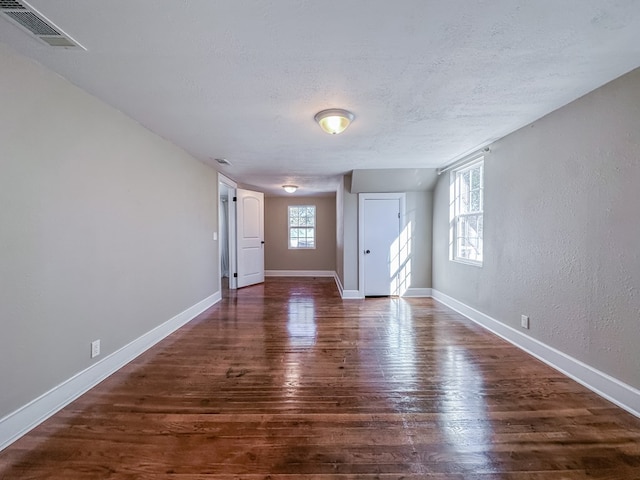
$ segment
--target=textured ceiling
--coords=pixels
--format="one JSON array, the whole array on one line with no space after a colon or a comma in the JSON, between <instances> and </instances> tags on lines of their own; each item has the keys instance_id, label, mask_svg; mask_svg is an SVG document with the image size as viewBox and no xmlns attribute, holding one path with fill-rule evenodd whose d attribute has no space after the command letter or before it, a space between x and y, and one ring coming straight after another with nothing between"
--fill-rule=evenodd
<instances>
[{"instance_id":1,"label":"textured ceiling","mask_svg":"<svg viewBox=\"0 0 640 480\"><path fill-rule=\"evenodd\" d=\"M354 169L438 167L511 132L640 65L640 0L445 0L313 0L188 0L29 0L30 4L87 48L87 52L48 48L5 20L0 20L0 40L48 67L239 182L254 185L268 193L278 192L283 183L300 184L299 194L334 191L337 177ZM333 137L322 132L312 119L317 111L335 106L351 110L357 118L344 134ZM227 158L233 166L220 168L213 158Z\"/></svg>"}]
</instances>

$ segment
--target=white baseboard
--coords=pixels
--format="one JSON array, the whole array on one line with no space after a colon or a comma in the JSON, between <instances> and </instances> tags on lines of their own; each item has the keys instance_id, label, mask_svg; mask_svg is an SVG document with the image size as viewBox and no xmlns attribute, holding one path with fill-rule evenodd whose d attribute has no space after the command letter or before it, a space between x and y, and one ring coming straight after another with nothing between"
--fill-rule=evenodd
<instances>
[{"instance_id":1,"label":"white baseboard","mask_svg":"<svg viewBox=\"0 0 640 480\"><path fill-rule=\"evenodd\" d=\"M364 297L360 291L358 290L343 290L341 295L343 299L364 299Z\"/></svg>"},{"instance_id":2,"label":"white baseboard","mask_svg":"<svg viewBox=\"0 0 640 480\"><path fill-rule=\"evenodd\" d=\"M334 272L334 279L340 295L343 299L343 292L344 290L342 284L338 275L337 272Z\"/></svg>"},{"instance_id":3,"label":"white baseboard","mask_svg":"<svg viewBox=\"0 0 640 480\"><path fill-rule=\"evenodd\" d=\"M431 297L432 293L432 289L430 288L415 288L410 287L406 291L402 296L403 297L412 297L416 298Z\"/></svg>"},{"instance_id":4,"label":"white baseboard","mask_svg":"<svg viewBox=\"0 0 640 480\"><path fill-rule=\"evenodd\" d=\"M0 451L9 445L112 374L197 316L204 311L221 300L221 292L218 291L172 318L82 371L15 411L0 419Z\"/></svg>"},{"instance_id":5,"label":"white baseboard","mask_svg":"<svg viewBox=\"0 0 640 480\"><path fill-rule=\"evenodd\" d=\"M335 277L335 271L321 270L265 270L265 277Z\"/></svg>"},{"instance_id":6,"label":"white baseboard","mask_svg":"<svg viewBox=\"0 0 640 480\"><path fill-rule=\"evenodd\" d=\"M343 286L341 282L337 273L335 273L334 278L341 297L343 299L363 299L363 297L358 290L344 290Z\"/></svg>"},{"instance_id":7,"label":"white baseboard","mask_svg":"<svg viewBox=\"0 0 640 480\"><path fill-rule=\"evenodd\" d=\"M617 379L593 367L531 337L461 302L439 291L432 289L433 298L530 354L591 390L634 415L640 418L640 390Z\"/></svg>"}]
</instances>

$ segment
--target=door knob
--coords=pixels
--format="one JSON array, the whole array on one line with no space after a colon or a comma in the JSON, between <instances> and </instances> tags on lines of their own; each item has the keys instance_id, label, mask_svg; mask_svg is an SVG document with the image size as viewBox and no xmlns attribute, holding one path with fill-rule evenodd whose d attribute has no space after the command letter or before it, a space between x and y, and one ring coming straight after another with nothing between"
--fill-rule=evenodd
<instances>
[{"instance_id":1,"label":"door knob","mask_svg":"<svg viewBox=\"0 0 640 480\"><path fill-rule=\"evenodd\" d=\"M370 250L369 249L365 250L364 254L365 253L366 254L370 254Z\"/></svg>"}]
</instances>

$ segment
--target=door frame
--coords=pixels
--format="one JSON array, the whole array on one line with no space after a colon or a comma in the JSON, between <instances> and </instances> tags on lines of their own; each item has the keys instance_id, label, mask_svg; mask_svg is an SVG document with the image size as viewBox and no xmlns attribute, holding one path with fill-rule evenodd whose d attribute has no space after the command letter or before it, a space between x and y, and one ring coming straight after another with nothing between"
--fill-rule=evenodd
<instances>
[{"instance_id":1,"label":"door frame","mask_svg":"<svg viewBox=\"0 0 640 480\"><path fill-rule=\"evenodd\" d=\"M227 227L229 246L229 289L237 289L237 279L234 274L237 272L236 253L237 244L236 235L236 216L235 203L232 198L236 196L237 183L218 171L218 196L218 209L221 202L220 184L224 184L229 190L230 197L227 203L228 207L228 223ZM221 292L222 280L222 265L221 267L222 242L220 224L220 220L218 217L218 259L219 287Z\"/></svg>"},{"instance_id":2,"label":"door frame","mask_svg":"<svg viewBox=\"0 0 640 480\"><path fill-rule=\"evenodd\" d=\"M365 298L364 285L364 248L364 209L366 200L389 199L398 199L400 207L400 231L405 223L406 199L406 194L403 192L396 193L359 193L358 196L358 290L360 298Z\"/></svg>"}]
</instances>

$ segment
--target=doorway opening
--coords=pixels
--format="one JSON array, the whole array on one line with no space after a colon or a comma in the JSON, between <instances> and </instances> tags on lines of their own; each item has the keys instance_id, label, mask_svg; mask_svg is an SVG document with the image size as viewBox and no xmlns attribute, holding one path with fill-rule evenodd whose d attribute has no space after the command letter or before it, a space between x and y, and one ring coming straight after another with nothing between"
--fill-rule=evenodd
<instances>
[{"instance_id":1,"label":"doorway opening","mask_svg":"<svg viewBox=\"0 0 640 480\"><path fill-rule=\"evenodd\" d=\"M218 223L220 291L224 298L226 289L237 289L236 268L236 217L235 204L233 200L236 194L237 184L225 176L219 173L218 176Z\"/></svg>"},{"instance_id":2,"label":"doorway opening","mask_svg":"<svg viewBox=\"0 0 640 480\"><path fill-rule=\"evenodd\" d=\"M218 173L218 232L219 284L221 295L225 297L225 289L234 290L238 288L264 282L264 193L239 188L235 182L222 174Z\"/></svg>"}]
</instances>

